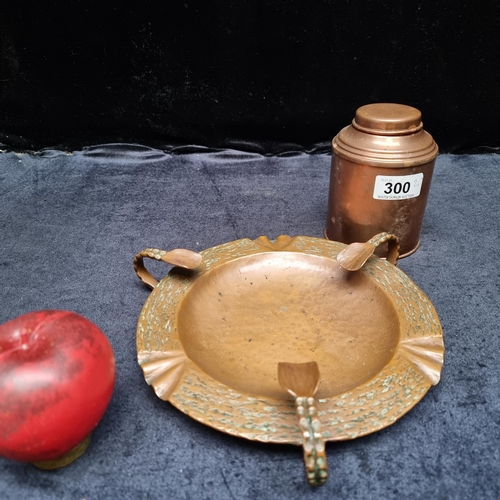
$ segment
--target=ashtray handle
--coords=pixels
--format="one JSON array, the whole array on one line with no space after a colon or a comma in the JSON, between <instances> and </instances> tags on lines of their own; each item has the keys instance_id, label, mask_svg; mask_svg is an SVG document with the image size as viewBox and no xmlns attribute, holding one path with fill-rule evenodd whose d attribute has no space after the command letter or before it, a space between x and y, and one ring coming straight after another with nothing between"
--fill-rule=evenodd
<instances>
[{"instance_id":1,"label":"ashtray handle","mask_svg":"<svg viewBox=\"0 0 500 500\"><path fill-rule=\"evenodd\" d=\"M398 259L400 254L400 241L398 237L394 234L386 232L378 234L371 238L368 242L376 248L380 245L386 242L388 243L387 252L385 258L390 264L396 265Z\"/></svg>"},{"instance_id":2,"label":"ashtray handle","mask_svg":"<svg viewBox=\"0 0 500 500\"><path fill-rule=\"evenodd\" d=\"M174 266L186 269L195 269L201 264L203 257L198 253L185 249L175 249L170 251L166 251L153 248L147 248L136 255L133 262L135 272L141 281L153 290L158 285L158 281L146 268L144 264L144 258L149 258L154 260L161 261Z\"/></svg>"},{"instance_id":3,"label":"ashtray handle","mask_svg":"<svg viewBox=\"0 0 500 500\"><path fill-rule=\"evenodd\" d=\"M388 248L386 260L395 266L399 255L400 244L398 236L390 233L384 232L376 235L368 241L364 243L356 242L350 244L337 254L337 260L340 266L349 271L357 271L362 267L378 246L386 242L388 243Z\"/></svg>"}]
</instances>

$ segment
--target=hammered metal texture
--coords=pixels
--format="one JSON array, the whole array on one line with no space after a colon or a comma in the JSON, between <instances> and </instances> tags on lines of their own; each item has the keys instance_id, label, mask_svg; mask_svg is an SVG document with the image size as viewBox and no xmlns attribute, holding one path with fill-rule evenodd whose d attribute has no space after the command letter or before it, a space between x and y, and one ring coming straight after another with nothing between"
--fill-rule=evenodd
<instances>
[{"instance_id":1,"label":"hammered metal texture","mask_svg":"<svg viewBox=\"0 0 500 500\"><path fill-rule=\"evenodd\" d=\"M197 421L229 434L263 442L302 444L302 432L297 424L294 400L284 392L281 396L272 385L262 393L253 390L255 383L249 392L234 386L230 380L222 381L212 375L220 368L210 366L210 374L191 358L197 355L184 325L193 324L203 332L204 327L216 333L227 326L221 323L217 325L205 324L209 315L191 318L191 305L198 292L223 273L226 265L228 270L234 269L235 260L244 264L248 259L265 262L281 254L286 262L309 262L317 255L319 264L335 270L336 256L347 245L316 238L282 236L273 242L263 236L255 240L243 239L220 245L201 252L204 262L189 274L178 274L174 268L153 290L142 309L137 326L137 341L138 359L147 380L160 396ZM389 426L406 413L422 399L431 386L438 383L443 362L444 348L441 325L433 305L421 290L399 268L373 255L360 270L345 278L366 287L382 301L383 312L394 316L387 324L396 331L387 341L387 356L379 358L383 364L376 372L348 389L336 391L334 383L326 378L321 381L316 403L323 439L331 441L353 439ZM366 298L358 297L361 301L345 312L355 325L366 309ZM226 344L221 344L221 364L228 362L224 359ZM154 384L158 376L163 377L160 384ZM216 297L210 297L210 302L216 305ZM241 350L242 363L255 360L245 360Z\"/></svg>"}]
</instances>

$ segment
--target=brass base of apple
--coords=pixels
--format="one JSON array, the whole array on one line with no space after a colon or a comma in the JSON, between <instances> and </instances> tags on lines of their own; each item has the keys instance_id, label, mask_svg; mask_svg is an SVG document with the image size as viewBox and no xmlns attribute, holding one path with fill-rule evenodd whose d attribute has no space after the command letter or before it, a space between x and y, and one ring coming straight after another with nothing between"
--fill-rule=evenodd
<instances>
[{"instance_id":1,"label":"brass base of apple","mask_svg":"<svg viewBox=\"0 0 500 500\"><path fill-rule=\"evenodd\" d=\"M40 469L47 470L52 470L64 467L70 464L79 458L86 450L91 440L91 433L85 439L72 449L68 452L62 456L56 459L38 462L32 462L33 465Z\"/></svg>"}]
</instances>

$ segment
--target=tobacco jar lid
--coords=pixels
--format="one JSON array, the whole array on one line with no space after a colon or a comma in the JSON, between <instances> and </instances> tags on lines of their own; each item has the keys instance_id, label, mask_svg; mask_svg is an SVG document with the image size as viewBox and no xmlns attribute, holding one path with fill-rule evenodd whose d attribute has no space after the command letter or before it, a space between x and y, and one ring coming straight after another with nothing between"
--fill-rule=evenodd
<instances>
[{"instance_id":1,"label":"tobacco jar lid","mask_svg":"<svg viewBox=\"0 0 500 500\"><path fill-rule=\"evenodd\" d=\"M352 124L356 128L365 132L383 135L399 135L417 132L423 128L421 112L416 108L406 105L391 103L375 103L360 107L357 110Z\"/></svg>"},{"instance_id":2,"label":"tobacco jar lid","mask_svg":"<svg viewBox=\"0 0 500 500\"><path fill-rule=\"evenodd\" d=\"M427 163L435 159L438 153L438 147L430 134L423 129L422 114L418 109L407 105L392 103L374 103L357 108L352 124L342 129L332 141L332 146L334 153L343 158L353 162L371 166L384 167L409 167Z\"/></svg>"}]
</instances>

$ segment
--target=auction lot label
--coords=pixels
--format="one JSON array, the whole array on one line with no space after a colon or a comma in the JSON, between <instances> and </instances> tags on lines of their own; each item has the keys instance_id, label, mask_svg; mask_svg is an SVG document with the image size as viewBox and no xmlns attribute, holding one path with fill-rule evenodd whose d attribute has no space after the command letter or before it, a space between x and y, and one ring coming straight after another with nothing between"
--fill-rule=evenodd
<instances>
[{"instance_id":1,"label":"auction lot label","mask_svg":"<svg viewBox=\"0 0 500 500\"><path fill-rule=\"evenodd\" d=\"M373 199L386 200L400 200L418 197L420 194L424 176L423 173L422 173L403 176L376 176L373 194Z\"/></svg>"}]
</instances>

